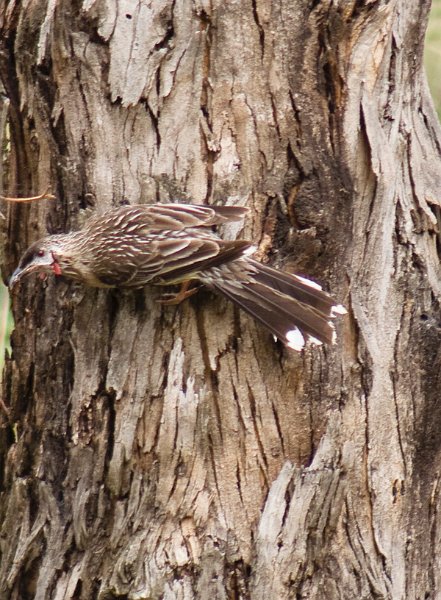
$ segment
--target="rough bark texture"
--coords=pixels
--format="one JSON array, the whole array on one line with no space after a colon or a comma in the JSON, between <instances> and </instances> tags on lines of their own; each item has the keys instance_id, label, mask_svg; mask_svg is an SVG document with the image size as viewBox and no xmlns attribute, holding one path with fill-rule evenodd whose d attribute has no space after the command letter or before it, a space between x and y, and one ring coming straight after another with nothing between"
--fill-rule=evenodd
<instances>
[{"instance_id":1,"label":"rough bark texture","mask_svg":"<svg viewBox=\"0 0 441 600\"><path fill-rule=\"evenodd\" d=\"M58 202L7 209L5 274L9 274L28 243L46 233L80 227L86 207L100 210L121 202L189 201L246 204L253 210L241 234L258 242L260 258L323 281L351 311L340 327L340 344L331 348L309 349L301 355L285 351L247 317L205 291L179 307L160 307L155 290L129 294L85 289L62 280L29 278L13 298L14 321L13 352L4 372L3 397L11 416L1 415L0 592L1 599L140 599L437 598L441 593L440 518L440 280L437 228L440 133L422 71L422 51L429 1L388 0L235 0L118 0L0 1L0 72L10 103L11 148L8 177L10 193L34 194L52 183Z\"/></svg>"}]
</instances>

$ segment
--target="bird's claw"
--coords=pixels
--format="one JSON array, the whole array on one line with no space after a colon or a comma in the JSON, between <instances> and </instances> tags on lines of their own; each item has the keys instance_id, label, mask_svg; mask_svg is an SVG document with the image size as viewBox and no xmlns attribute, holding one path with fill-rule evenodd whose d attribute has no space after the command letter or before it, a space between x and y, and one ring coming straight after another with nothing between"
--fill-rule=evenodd
<instances>
[{"instance_id":1,"label":"bird's claw","mask_svg":"<svg viewBox=\"0 0 441 600\"><path fill-rule=\"evenodd\" d=\"M181 290L176 294L171 293L165 294L157 301L160 303L169 306L173 305L177 305L186 299L197 293L199 288L197 287L192 288L188 290L188 285L183 284Z\"/></svg>"}]
</instances>

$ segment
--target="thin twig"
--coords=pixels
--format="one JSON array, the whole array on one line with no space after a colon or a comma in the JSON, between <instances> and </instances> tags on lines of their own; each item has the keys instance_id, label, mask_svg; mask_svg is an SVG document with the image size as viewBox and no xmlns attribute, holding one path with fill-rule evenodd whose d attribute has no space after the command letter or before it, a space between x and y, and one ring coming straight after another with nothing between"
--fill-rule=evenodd
<instances>
[{"instance_id":1,"label":"thin twig","mask_svg":"<svg viewBox=\"0 0 441 600\"><path fill-rule=\"evenodd\" d=\"M47 199L52 200L57 198L53 194L49 193L49 188L44 192L38 196L30 197L21 197L23 198L16 197L12 197L0 196L0 200L9 201L7 202L25 203Z\"/></svg>"}]
</instances>

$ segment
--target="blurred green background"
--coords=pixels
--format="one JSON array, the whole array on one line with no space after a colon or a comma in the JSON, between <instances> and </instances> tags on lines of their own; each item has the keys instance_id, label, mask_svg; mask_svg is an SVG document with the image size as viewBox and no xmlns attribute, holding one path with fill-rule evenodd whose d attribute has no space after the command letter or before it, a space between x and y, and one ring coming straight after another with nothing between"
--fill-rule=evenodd
<instances>
[{"instance_id":1,"label":"blurred green background","mask_svg":"<svg viewBox=\"0 0 441 600\"><path fill-rule=\"evenodd\" d=\"M11 312L9 309L9 297L7 288L1 282L0 287L0 370L0 382L3 369L5 354L6 349L10 354L10 335L13 325L13 321Z\"/></svg>"},{"instance_id":2,"label":"blurred green background","mask_svg":"<svg viewBox=\"0 0 441 600\"><path fill-rule=\"evenodd\" d=\"M438 115L441 119L441 0L433 0L428 29L426 34L425 55L425 64L430 87Z\"/></svg>"},{"instance_id":3,"label":"blurred green background","mask_svg":"<svg viewBox=\"0 0 441 600\"><path fill-rule=\"evenodd\" d=\"M425 63L430 87L435 104L436 109L441 119L441 0L433 0L431 13L426 37L425 54ZM0 377L3 369L5 350L10 351L9 339L13 324L11 313L9 309L9 299L7 289L0 281ZM3 170L4 162L8 155L8 146L9 142L8 137L4 135L4 119L5 115L3 99L0 88L0 97L2 100L0 103L0 131L2 134L2 159L0 162L0 182L3 181ZM34 190L36 194L42 190Z\"/></svg>"}]
</instances>

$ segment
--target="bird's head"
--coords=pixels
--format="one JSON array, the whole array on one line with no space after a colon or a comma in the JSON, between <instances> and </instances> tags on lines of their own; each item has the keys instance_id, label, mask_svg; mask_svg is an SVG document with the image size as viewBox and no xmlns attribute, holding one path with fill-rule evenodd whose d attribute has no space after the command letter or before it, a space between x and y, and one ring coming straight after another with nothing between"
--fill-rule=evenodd
<instances>
[{"instance_id":1,"label":"bird's head","mask_svg":"<svg viewBox=\"0 0 441 600\"><path fill-rule=\"evenodd\" d=\"M63 251L62 236L54 235L40 240L32 244L23 255L18 266L12 275L9 281L9 288L12 289L23 277L32 273L37 272L44 274L52 272L58 275L62 275Z\"/></svg>"}]
</instances>

